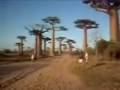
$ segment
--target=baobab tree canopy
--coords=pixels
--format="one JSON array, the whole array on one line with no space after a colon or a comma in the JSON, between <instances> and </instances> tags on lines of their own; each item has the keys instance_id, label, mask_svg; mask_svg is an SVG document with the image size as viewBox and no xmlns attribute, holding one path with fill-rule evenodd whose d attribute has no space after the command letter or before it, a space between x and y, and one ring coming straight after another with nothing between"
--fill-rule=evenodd
<instances>
[{"instance_id":1,"label":"baobab tree canopy","mask_svg":"<svg viewBox=\"0 0 120 90\"><path fill-rule=\"evenodd\" d=\"M40 32L39 30L31 30L30 33L32 35L37 35L38 34L39 36Z\"/></svg>"},{"instance_id":2,"label":"baobab tree canopy","mask_svg":"<svg viewBox=\"0 0 120 90\"><path fill-rule=\"evenodd\" d=\"M64 31L69 30L63 26L60 26L59 29Z\"/></svg>"},{"instance_id":3,"label":"baobab tree canopy","mask_svg":"<svg viewBox=\"0 0 120 90\"><path fill-rule=\"evenodd\" d=\"M46 41L48 41L52 39L48 37L42 37L42 39L44 39Z\"/></svg>"},{"instance_id":4,"label":"baobab tree canopy","mask_svg":"<svg viewBox=\"0 0 120 90\"><path fill-rule=\"evenodd\" d=\"M25 40L27 38L24 36L17 36L18 40L19 39Z\"/></svg>"},{"instance_id":5,"label":"baobab tree canopy","mask_svg":"<svg viewBox=\"0 0 120 90\"><path fill-rule=\"evenodd\" d=\"M83 0L83 3L88 4L92 7L95 8L103 9L108 10L111 8L115 7L115 8L119 9L120 7L120 0Z\"/></svg>"},{"instance_id":6,"label":"baobab tree canopy","mask_svg":"<svg viewBox=\"0 0 120 90\"><path fill-rule=\"evenodd\" d=\"M74 40L70 39L69 38L66 42L69 44L76 43Z\"/></svg>"},{"instance_id":7,"label":"baobab tree canopy","mask_svg":"<svg viewBox=\"0 0 120 90\"><path fill-rule=\"evenodd\" d=\"M44 17L43 21L50 24L59 24L60 23L60 19L58 17L54 16L50 16L45 18Z\"/></svg>"},{"instance_id":8,"label":"baobab tree canopy","mask_svg":"<svg viewBox=\"0 0 120 90\"><path fill-rule=\"evenodd\" d=\"M15 43L16 46L19 46L24 45L19 42Z\"/></svg>"},{"instance_id":9,"label":"baobab tree canopy","mask_svg":"<svg viewBox=\"0 0 120 90\"><path fill-rule=\"evenodd\" d=\"M62 41L67 38L65 37L57 37L59 38L55 38L59 41Z\"/></svg>"},{"instance_id":10,"label":"baobab tree canopy","mask_svg":"<svg viewBox=\"0 0 120 90\"><path fill-rule=\"evenodd\" d=\"M42 24L36 24L32 26L30 30L28 27L26 27L24 28L30 31L28 32L32 35L40 35L40 34L48 31L48 30L44 28L46 27Z\"/></svg>"},{"instance_id":11,"label":"baobab tree canopy","mask_svg":"<svg viewBox=\"0 0 120 90\"><path fill-rule=\"evenodd\" d=\"M95 23L97 22L87 19L78 19L74 22L76 25L76 27L84 29L84 28L88 29L93 28L97 28L98 26L99 25Z\"/></svg>"}]
</instances>

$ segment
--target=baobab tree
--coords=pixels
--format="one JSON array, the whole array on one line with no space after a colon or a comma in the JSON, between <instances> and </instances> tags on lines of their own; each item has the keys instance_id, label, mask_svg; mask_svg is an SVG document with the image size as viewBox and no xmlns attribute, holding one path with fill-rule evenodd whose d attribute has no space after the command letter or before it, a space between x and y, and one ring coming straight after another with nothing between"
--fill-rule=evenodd
<instances>
[{"instance_id":1,"label":"baobab tree","mask_svg":"<svg viewBox=\"0 0 120 90\"><path fill-rule=\"evenodd\" d=\"M62 26L58 27L55 27L55 25L60 23L60 19L59 18L54 16L55 17L50 16L45 18L42 20L46 23L50 24L51 26L52 27L48 29L51 30L52 35L51 40L51 46L50 55L53 56L55 55L55 31L65 31L68 29ZM56 29L57 29L58 30L56 30Z\"/></svg>"},{"instance_id":2,"label":"baobab tree","mask_svg":"<svg viewBox=\"0 0 120 90\"><path fill-rule=\"evenodd\" d=\"M120 37L119 32L120 34L119 27L119 22L118 11L120 8L120 0L83 0L83 3L90 5L90 6L98 11L103 12L108 14L110 19L110 39L114 42L118 42Z\"/></svg>"},{"instance_id":3,"label":"baobab tree","mask_svg":"<svg viewBox=\"0 0 120 90\"><path fill-rule=\"evenodd\" d=\"M75 41L71 39L67 39L66 43L68 44L69 49L69 53L72 53L73 44L76 43Z\"/></svg>"},{"instance_id":4,"label":"baobab tree","mask_svg":"<svg viewBox=\"0 0 120 90\"><path fill-rule=\"evenodd\" d=\"M34 58L37 59L41 56L42 56L42 34L48 31L44 28L45 26L41 24L36 24L30 28L26 27L25 27L28 31L29 29L29 32L30 34L35 36L35 41L34 52L33 55L34 53Z\"/></svg>"},{"instance_id":5,"label":"baobab tree","mask_svg":"<svg viewBox=\"0 0 120 90\"><path fill-rule=\"evenodd\" d=\"M62 52L62 42L65 38L66 40L66 37L60 37L56 38L59 43L59 54L63 53Z\"/></svg>"},{"instance_id":6,"label":"baobab tree","mask_svg":"<svg viewBox=\"0 0 120 90\"><path fill-rule=\"evenodd\" d=\"M21 44L20 42L14 44L18 47L18 52L20 56L20 52Z\"/></svg>"},{"instance_id":7,"label":"baobab tree","mask_svg":"<svg viewBox=\"0 0 120 90\"><path fill-rule=\"evenodd\" d=\"M88 45L87 42L87 31L88 29L97 28L98 27L98 23L97 25L96 22L93 21L88 19L78 19L74 22L77 28L85 29L84 30L84 41L83 46L85 53L87 50Z\"/></svg>"},{"instance_id":8,"label":"baobab tree","mask_svg":"<svg viewBox=\"0 0 120 90\"><path fill-rule=\"evenodd\" d=\"M26 38L27 37L20 35L22 36L17 36L18 39L20 39L20 55L23 55L23 50L24 42Z\"/></svg>"},{"instance_id":9,"label":"baobab tree","mask_svg":"<svg viewBox=\"0 0 120 90\"><path fill-rule=\"evenodd\" d=\"M68 45L64 43L62 45L64 53L65 51L66 53L67 46Z\"/></svg>"},{"instance_id":10,"label":"baobab tree","mask_svg":"<svg viewBox=\"0 0 120 90\"><path fill-rule=\"evenodd\" d=\"M44 53L48 52L47 51L47 41L48 41L52 40L48 37L43 37L42 40L43 38L44 46Z\"/></svg>"}]
</instances>

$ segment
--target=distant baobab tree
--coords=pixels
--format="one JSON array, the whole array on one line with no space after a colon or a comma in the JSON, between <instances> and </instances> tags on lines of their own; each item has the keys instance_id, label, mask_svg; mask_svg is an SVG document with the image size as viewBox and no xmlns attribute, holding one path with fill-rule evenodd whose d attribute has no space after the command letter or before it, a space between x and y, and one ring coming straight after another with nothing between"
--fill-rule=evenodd
<instances>
[{"instance_id":1,"label":"distant baobab tree","mask_svg":"<svg viewBox=\"0 0 120 90\"><path fill-rule=\"evenodd\" d=\"M64 43L62 45L64 53L65 51L66 53L67 46L68 45Z\"/></svg>"},{"instance_id":2,"label":"distant baobab tree","mask_svg":"<svg viewBox=\"0 0 120 90\"><path fill-rule=\"evenodd\" d=\"M60 37L56 38L59 43L59 54L63 53L62 52L62 42L65 38L66 40L66 37Z\"/></svg>"},{"instance_id":3,"label":"distant baobab tree","mask_svg":"<svg viewBox=\"0 0 120 90\"><path fill-rule=\"evenodd\" d=\"M93 21L88 19L78 19L74 22L77 28L85 29L84 30L84 41L83 46L85 53L87 50L88 45L87 40L87 31L88 29L97 28L98 26L98 24L95 24L97 23Z\"/></svg>"},{"instance_id":4,"label":"distant baobab tree","mask_svg":"<svg viewBox=\"0 0 120 90\"><path fill-rule=\"evenodd\" d=\"M20 56L20 52L21 44L20 42L14 44L18 47L18 52Z\"/></svg>"},{"instance_id":5,"label":"distant baobab tree","mask_svg":"<svg viewBox=\"0 0 120 90\"><path fill-rule=\"evenodd\" d=\"M69 48L69 53L72 53L73 44L76 43L75 41L71 39L67 39L66 43L68 44Z\"/></svg>"},{"instance_id":6,"label":"distant baobab tree","mask_svg":"<svg viewBox=\"0 0 120 90\"><path fill-rule=\"evenodd\" d=\"M47 41L48 41L52 40L48 37L43 37L42 40L43 38L44 46L44 53L48 52L47 51Z\"/></svg>"},{"instance_id":7,"label":"distant baobab tree","mask_svg":"<svg viewBox=\"0 0 120 90\"><path fill-rule=\"evenodd\" d=\"M118 11L120 8L120 0L83 0L83 3L90 5L91 7L96 9L98 11L103 12L108 14L110 18L110 39L114 42L118 42L120 37L119 33L120 35L119 26L119 20Z\"/></svg>"},{"instance_id":8,"label":"distant baobab tree","mask_svg":"<svg viewBox=\"0 0 120 90\"><path fill-rule=\"evenodd\" d=\"M17 36L18 39L20 39L20 45L19 43L20 47L20 55L23 55L23 50L24 42L26 38L27 37L20 35L22 36Z\"/></svg>"},{"instance_id":9,"label":"distant baobab tree","mask_svg":"<svg viewBox=\"0 0 120 90\"><path fill-rule=\"evenodd\" d=\"M31 27L32 28L25 27L28 31L29 29L29 32L30 34L35 36L35 41L34 52L33 55L34 53L34 58L37 59L41 56L42 56L42 34L48 31L46 30L44 25L40 24L36 24Z\"/></svg>"},{"instance_id":10,"label":"distant baobab tree","mask_svg":"<svg viewBox=\"0 0 120 90\"><path fill-rule=\"evenodd\" d=\"M60 19L58 17L54 16L55 17L50 16L45 18L42 20L46 23L49 23L51 26L52 27L48 29L51 30L52 35L51 42L51 46L50 55L53 56L55 55L55 31L66 31L68 29L62 26L60 27L55 27L55 25L60 23ZM58 29L60 30L55 30Z\"/></svg>"}]
</instances>

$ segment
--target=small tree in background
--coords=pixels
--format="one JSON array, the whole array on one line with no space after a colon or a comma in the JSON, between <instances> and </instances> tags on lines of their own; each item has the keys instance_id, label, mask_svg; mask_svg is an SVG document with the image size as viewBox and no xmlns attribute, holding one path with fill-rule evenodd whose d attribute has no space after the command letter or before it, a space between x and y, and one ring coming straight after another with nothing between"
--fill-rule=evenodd
<instances>
[{"instance_id":1,"label":"small tree in background","mask_svg":"<svg viewBox=\"0 0 120 90\"><path fill-rule=\"evenodd\" d=\"M67 39L66 43L68 44L69 48L69 53L71 54L73 50L72 51L73 47L73 44L76 43L75 41L71 39Z\"/></svg>"},{"instance_id":2,"label":"small tree in background","mask_svg":"<svg viewBox=\"0 0 120 90\"><path fill-rule=\"evenodd\" d=\"M63 43L65 44L62 44L63 50L65 53L67 49L67 44Z\"/></svg>"},{"instance_id":3,"label":"small tree in background","mask_svg":"<svg viewBox=\"0 0 120 90\"><path fill-rule=\"evenodd\" d=\"M49 23L51 26L52 27L48 29L51 30L52 35L51 40L51 46L50 55L53 56L55 55L55 31L66 31L68 29L62 26L63 27L55 27L55 25L60 23L60 19L58 17L54 17L50 16L45 18L42 20L46 23ZM56 30L56 28L58 29L60 30Z\"/></svg>"},{"instance_id":4,"label":"small tree in background","mask_svg":"<svg viewBox=\"0 0 120 90\"><path fill-rule=\"evenodd\" d=\"M104 51L104 58L110 60L120 59L120 43L108 42L108 46L107 47Z\"/></svg>"},{"instance_id":5,"label":"small tree in background","mask_svg":"<svg viewBox=\"0 0 120 90\"><path fill-rule=\"evenodd\" d=\"M107 41L103 39L99 40L97 43L97 47L96 47L98 51L99 54L103 55L104 53L104 52L108 46L108 41Z\"/></svg>"},{"instance_id":6,"label":"small tree in background","mask_svg":"<svg viewBox=\"0 0 120 90\"><path fill-rule=\"evenodd\" d=\"M35 42L34 51L34 55L35 59L38 59L41 55L42 57L42 38L44 37L41 35L49 30L46 30L44 25L40 24L36 24L34 25L29 29L28 27L24 27L28 30L29 30L30 35L34 35L35 37Z\"/></svg>"},{"instance_id":7,"label":"small tree in background","mask_svg":"<svg viewBox=\"0 0 120 90\"><path fill-rule=\"evenodd\" d=\"M50 16L45 18L42 20L46 23L49 23L52 27L51 33L52 32L51 44L51 48L50 55L53 56L54 56L55 52L55 24L59 24L60 22L59 18L57 17L52 17Z\"/></svg>"},{"instance_id":8,"label":"small tree in background","mask_svg":"<svg viewBox=\"0 0 120 90\"><path fill-rule=\"evenodd\" d=\"M17 36L18 39L20 39L20 55L23 55L23 50L24 42L26 38L27 37L20 35L22 36Z\"/></svg>"},{"instance_id":9,"label":"small tree in background","mask_svg":"<svg viewBox=\"0 0 120 90\"><path fill-rule=\"evenodd\" d=\"M21 43L19 42L15 44L18 48L18 52L20 56L20 53Z\"/></svg>"},{"instance_id":10,"label":"small tree in background","mask_svg":"<svg viewBox=\"0 0 120 90\"><path fill-rule=\"evenodd\" d=\"M51 40L49 37L43 37L42 40L43 38L44 46L44 53L48 52L47 51L47 42Z\"/></svg>"},{"instance_id":11,"label":"small tree in background","mask_svg":"<svg viewBox=\"0 0 120 90\"><path fill-rule=\"evenodd\" d=\"M59 38L55 38L58 40L59 44L59 54L63 53L62 52L62 42L65 38L66 40L66 37L57 37Z\"/></svg>"}]
</instances>

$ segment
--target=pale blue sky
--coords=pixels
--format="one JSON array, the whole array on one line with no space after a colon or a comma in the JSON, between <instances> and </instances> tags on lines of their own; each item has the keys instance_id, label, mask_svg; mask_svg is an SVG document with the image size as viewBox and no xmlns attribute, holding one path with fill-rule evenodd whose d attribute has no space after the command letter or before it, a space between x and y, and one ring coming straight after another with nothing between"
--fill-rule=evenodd
<instances>
[{"instance_id":1,"label":"pale blue sky","mask_svg":"<svg viewBox=\"0 0 120 90\"><path fill-rule=\"evenodd\" d=\"M76 28L73 22L77 19L87 19L95 20L98 24L100 24L98 29L97 29L103 38L108 40L109 38L109 22L108 24L109 19L108 15L101 12L97 12L93 9L86 5L82 3L81 4L81 0L0 0L0 49L9 48L15 48L14 43L15 45L15 42L19 41L16 37L19 35L24 35L27 37L27 41L25 45L26 47L28 46L33 47L34 43L34 36L30 36L27 30L24 29L24 26L31 25L38 23L44 23L40 20L48 16L56 16L60 18L61 22L60 26L61 25L63 25L69 29L68 31L64 32L57 32L56 34L59 36L65 36L71 39L73 39L77 42L76 47L81 48L82 48L83 30ZM92 41L91 39L90 41L91 33L96 30L89 30L88 33L88 38L89 42L93 42ZM51 35L47 33L45 35L49 36Z\"/></svg>"}]
</instances>

